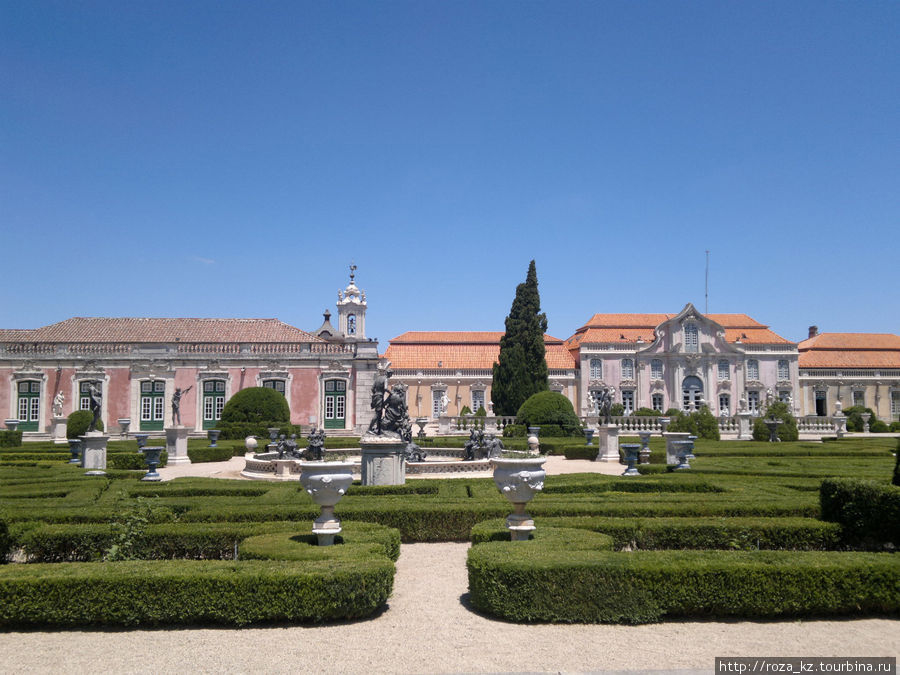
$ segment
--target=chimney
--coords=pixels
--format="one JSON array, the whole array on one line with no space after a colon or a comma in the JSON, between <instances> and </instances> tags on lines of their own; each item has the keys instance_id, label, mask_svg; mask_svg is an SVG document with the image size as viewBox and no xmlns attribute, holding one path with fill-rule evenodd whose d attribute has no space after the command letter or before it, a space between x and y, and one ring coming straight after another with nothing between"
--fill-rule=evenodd
<instances>
[{"instance_id":1,"label":"chimney","mask_svg":"<svg viewBox=\"0 0 900 675\"><path fill-rule=\"evenodd\" d=\"M818 326L814 325L810 326L809 325L808 334L808 338L812 338L818 335Z\"/></svg>"}]
</instances>

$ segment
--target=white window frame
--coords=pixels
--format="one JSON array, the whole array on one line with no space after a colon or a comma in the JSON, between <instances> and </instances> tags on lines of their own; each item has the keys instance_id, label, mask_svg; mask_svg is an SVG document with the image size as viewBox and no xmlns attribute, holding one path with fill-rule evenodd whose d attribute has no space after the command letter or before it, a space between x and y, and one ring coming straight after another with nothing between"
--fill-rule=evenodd
<instances>
[{"instance_id":1,"label":"white window frame","mask_svg":"<svg viewBox=\"0 0 900 675\"><path fill-rule=\"evenodd\" d=\"M653 409L662 412L664 411L664 399L663 394L659 393L655 393L651 395L651 405Z\"/></svg>"},{"instance_id":2,"label":"white window frame","mask_svg":"<svg viewBox=\"0 0 900 675\"><path fill-rule=\"evenodd\" d=\"M635 392L632 390L623 390L621 393L622 403L625 415L631 415L635 409Z\"/></svg>"},{"instance_id":3,"label":"white window frame","mask_svg":"<svg viewBox=\"0 0 900 675\"><path fill-rule=\"evenodd\" d=\"M473 414L477 412L481 407L485 407L486 411L485 400L485 391L483 390L476 389L471 391L471 396L472 410Z\"/></svg>"},{"instance_id":4,"label":"white window frame","mask_svg":"<svg viewBox=\"0 0 900 675\"><path fill-rule=\"evenodd\" d=\"M753 381L759 381L760 378L759 361L755 359L749 359L747 362L747 379Z\"/></svg>"},{"instance_id":5,"label":"white window frame","mask_svg":"<svg viewBox=\"0 0 900 675\"><path fill-rule=\"evenodd\" d=\"M590 370L590 380L598 380L602 379L603 375L603 363L601 359L595 358L590 360L589 366Z\"/></svg>"},{"instance_id":6,"label":"white window frame","mask_svg":"<svg viewBox=\"0 0 900 675\"><path fill-rule=\"evenodd\" d=\"M730 366L729 362L725 359L720 359L717 364L717 377L719 381L726 381L730 380Z\"/></svg>"},{"instance_id":7,"label":"white window frame","mask_svg":"<svg viewBox=\"0 0 900 675\"><path fill-rule=\"evenodd\" d=\"M634 380L634 360L630 358L626 358L621 360L621 369L622 373L621 376L623 380Z\"/></svg>"},{"instance_id":8,"label":"white window frame","mask_svg":"<svg viewBox=\"0 0 900 675\"><path fill-rule=\"evenodd\" d=\"M651 380L662 380L663 378L662 372L663 368L662 361L661 359L652 359L650 363L651 369Z\"/></svg>"},{"instance_id":9,"label":"white window frame","mask_svg":"<svg viewBox=\"0 0 900 675\"><path fill-rule=\"evenodd\" d=\"M852 404L854 407L858 406L865 407L865 390L852 390ZM860 399L858 403L857 401L858 397Z\"/></svg>"},{"instance_id":10,"label":"white window frame","mask_svg":"<svg viewBox=\"0 0 900 675\"><path fill-rule=\"evenodd\" d=\"M788 360L784 359L780 359L777 363L777 379L783 381L790 380L790 366Z\"/></svg>"},{"instance_id":11,"label":"white window frame","mask_svg":"<svg viewBox=\"0 0 900 675\"><path fill-rule=\"evenodd\" d=\"M697 324L693 323L688 323L684 325L684 332L685 352L690 353L699 353L699 329Z\"/></svg>"},{"instance_id":12,"label":"white window frame","mask_svg":"<svg viewBox=\"0 0 900 675\"><path fill-rule=\"evenodd\" d=\"M726 416L730 414L731 407L730 402L730 394L720 394L718 398L719 404L719 414Z\"/></svg>"},{"instance_id":13,"label":"white window frame","mask_svg":"<svg viewBox=\"0 0 900 675\"><path fill-rule=\"evenodd\" d=\"M755 414L759 413L760 407L760 392L756 390L752 390L747 392L747 397L748 409L751 413Z\"/></svg>"}]
</instances>

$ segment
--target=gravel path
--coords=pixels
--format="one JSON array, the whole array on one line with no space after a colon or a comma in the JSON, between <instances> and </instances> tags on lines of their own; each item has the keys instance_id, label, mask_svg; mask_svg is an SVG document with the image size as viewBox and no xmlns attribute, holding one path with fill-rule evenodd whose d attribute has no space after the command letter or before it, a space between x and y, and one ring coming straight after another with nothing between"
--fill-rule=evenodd
<instances>
[{"instance_id":1,"label":"gravel path","mask_svg":"<svg viewBox=\"0 0 900 675\"><path fill-rule=\"evenodd\" d=\"M0 662L5 673L309 673L451 673L639 671L712 671L715 656L897 656L900 651L900 621L884 619L772 622L675 622L638 626L572 625L518 625L490 620L471 611L466 602L467 584L465 561L468 544L403 544L393 594L386 609L374 619L338 625L311 627L286 626L269 628L27 632L0 633Z\"/></svg>"}]
</instances>

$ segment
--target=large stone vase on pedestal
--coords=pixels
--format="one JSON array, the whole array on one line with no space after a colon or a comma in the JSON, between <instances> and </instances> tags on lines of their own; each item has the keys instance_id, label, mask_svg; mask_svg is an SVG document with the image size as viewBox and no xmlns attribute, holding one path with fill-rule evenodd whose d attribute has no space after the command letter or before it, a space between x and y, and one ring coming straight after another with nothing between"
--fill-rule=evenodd
<instances>
[{"instance_id":1,"label":"large stone vase on pedestal","mask_svg":"<svg viewBox=\"0 0 900 675\"><path fill-rule=\"evenodd\" d=\"M187 464L191 463L188 454L188 449L187 442L189 433L193 429L179 425L174 427L165 428L166 440L166 448L168 456L167 465Z\"/></svg>"},{"instance_id":2,"label":"large stone vase on pedestal","mask_svg":"<svg viewBox=\"0 0 900 675\"><path fill-rule=\"evenodd\" d=\"M321 507L320 515L314 522L312 532L317 535L319 546L333 545L335 536L341 532L340 520L334 513L334 507L347 491L353 480L352 471L354 466L354 462L318 462L300 462L301 473L300 478L301 483L316 504Z\"/></svg>"},{"instance_id":3,"label":"large stone vase on pedestal","mask_svg":"<svg viewBox=\"0 0 900 675\"><path fill-rule=\"evenodd\" d=\"M98 431L93 431L80 436L82 451L82 459L81 466L87 470L85 475L105 475L107 459L107 444L109 437Z\"/></svg>"},{"instance_id":4,"label":"large stone vase on pedestal","mask_svg":"<svg viewBox=\"0 0 900 675\"><path fill-rule=\"evenodd\" d=\"M668 432L664 435L666 443L666 465L676 465L681 462L678 458L679 446L676 444L681 441L688 441L690 434L689 432Z\"/></svg>"},{"instance_id":5,"label":"large stone vase on pedestal","mask_svg":"<svg viewBox=\"0 0 900 675\"><path fill-rule=\"evenodd\" d=\"M595 461L608 462L620 462L619 447L619 429L617 425L609 424L604 424L599 426L597 437L599 449Z\"/></svg>"},{"instance_id":6,"label":"large stone vase on pedestal","mask_svg":"<svg viewBox=\"0 0 900 675\"><path fill-rule=\"evenodd\" d=\"M62 416L58 417L53 417L51 421L50 432L54 444L63 445L68 443L67 436L67 418Z\"/></svg>"},{"instance_id":7,"label":"large stone vase on pedestal","mask_svg":"<svg viewBox=\"0 0 900 675\"><path fill-rule=\"evenodd\" d=\"M157 470L158 465L161 457L162 447L145 447L143 452L144 460L148 467L148 471L141 479L141 481L150 482L157 482L161 480L161 477Z\"/></svg>"},{"instance_id":8,"label":"large stone vase on pedestal","mask_svg":"<svg viewBox=\"0 0 900 675\"><path fill-rule=\"evenodd\" d=\"M536 529L532 517L525 512L525 506L543 486L546 473L542 467L547 458L538 457L523 459L490 459L494 481L501 493L513 504L514 510L507 518L507 526L510 532L512 542L528 540L531 532Z\"/></svg>"},{"instance_id":9,"label":"large stone vase on pedestal","mask_svg":"<svg viewBox=\"0 0 900 675\"><path fill-rule=\"evenodd\" d=\"M361 455L361 476L363 485L400 485L405 484L405 449L407 444L397 434L387 433L380 435L367 433L360 439Z\"/></svg>"}]
</instances>

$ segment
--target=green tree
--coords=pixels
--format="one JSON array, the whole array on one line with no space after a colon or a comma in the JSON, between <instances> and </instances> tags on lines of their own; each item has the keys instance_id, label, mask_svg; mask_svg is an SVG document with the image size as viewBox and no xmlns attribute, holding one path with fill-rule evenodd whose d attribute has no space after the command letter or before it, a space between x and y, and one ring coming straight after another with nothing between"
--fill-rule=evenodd
<instances>
[{"instance_id":1,"label":"green tree","mask_svg":"<svg viewBox=\"0 0 900 675\"><path fill-rule=\"evenodd\" d=\"M763 414L755 420L752 433L754 441L768 441L770 433L763 419L769 418L780 419L782 423L777 430L777 436L782 441L797 441L799 438L799 434L796 420L791 413L788 405L783 402L776 400L770 403L763 412Z\"/></svg>"},{"instance_id":2,"label":"green tree","mask_svg":"<svg viewBox=\"0 0 900 675\"><path fill-rule=\"evenodd\" d=\"M547 317L541 312L535 261L531 260L525 283L518 284L510 312L505 321L505 334L501 339L498 361L493 366L492 397L495 413L499 415L515 415L523 402L535 393L548 390L548 369L546 365L544 335L547 328Z\"/></svg>"}]
</instances>

